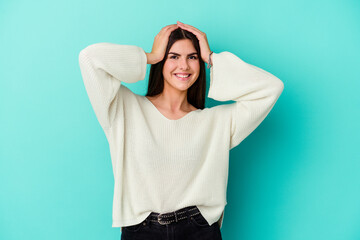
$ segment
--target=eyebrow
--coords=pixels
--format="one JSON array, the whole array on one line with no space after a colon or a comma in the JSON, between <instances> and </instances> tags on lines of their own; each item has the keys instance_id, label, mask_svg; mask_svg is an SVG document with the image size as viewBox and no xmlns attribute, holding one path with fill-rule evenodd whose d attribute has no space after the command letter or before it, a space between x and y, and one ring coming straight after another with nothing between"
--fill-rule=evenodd
<instances>
[{"instance_id":1,"label":"eyebrow","mask_svg":"<svg viewBox=\"0 0 360 240\"><path fill-rule=\"evenodd\" d=\"M169 52L169 54L173 54L179 56L180 56L180 54L173 52ZM192 53L188 54L188 56L195 55L196 54L197 56L197 52Z\"/></svg>"}]
</instances>

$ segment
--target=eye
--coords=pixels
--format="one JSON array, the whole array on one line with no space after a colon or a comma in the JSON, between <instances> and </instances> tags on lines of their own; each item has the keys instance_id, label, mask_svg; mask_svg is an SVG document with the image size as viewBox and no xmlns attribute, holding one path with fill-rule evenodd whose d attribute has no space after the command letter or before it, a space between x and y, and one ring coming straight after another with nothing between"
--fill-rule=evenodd
<instances>
[{"instance_id":1,"label":"eye","mask_svg":"<svg viewBox=\"0 0 360 240\"><path fill-rule=\"evenodd\" d=\"M198 58L195 56L191 56L188 58L196 60ZM173 55L168 58L173 59L174 59L178 57L178 56Z\"/></svg>"}]
</instances>

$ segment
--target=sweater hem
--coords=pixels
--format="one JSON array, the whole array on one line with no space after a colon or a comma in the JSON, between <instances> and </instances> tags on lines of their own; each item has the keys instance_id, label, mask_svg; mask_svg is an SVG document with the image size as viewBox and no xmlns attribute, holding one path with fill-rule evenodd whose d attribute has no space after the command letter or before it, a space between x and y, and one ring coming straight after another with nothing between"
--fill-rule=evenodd
<instances>
[{"instance_id":1,"label":"sweater hem","mask_svg":"<svg viewBox=\"0 0 360 240\"><path fill-rule=\"evenodd\" d=\"M147 211L149 212L145 212L141 215L136 218L124 220L125 221L117 220L113 220L112 225L113 228L121 227L125 227L135 225L140 223L146 219L151 213L151 211Z\"/></svg>"}]
</instances>

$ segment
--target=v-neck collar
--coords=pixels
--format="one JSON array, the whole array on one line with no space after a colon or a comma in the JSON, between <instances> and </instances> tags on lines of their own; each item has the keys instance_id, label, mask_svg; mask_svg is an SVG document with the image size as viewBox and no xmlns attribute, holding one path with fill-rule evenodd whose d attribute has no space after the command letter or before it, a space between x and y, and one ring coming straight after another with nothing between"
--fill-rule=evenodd
<instances>
[{"instance_id":1,"label":"v-neck collar","mask_svg":"<svg viewBox=\"0 0 360 240\"><path fill-rule=\"evenodd\" d=\"M178 119L170 119L164 116L150 100L145 96L142 97L144 98L146 102L148 102L157 114L161 115L161 117L167 121L171 121L173 122L182 120L186 118L192 114L197 111L201 111L201 109L194 110L188 113L182 117Z\"/></svg>"}]
</instances>

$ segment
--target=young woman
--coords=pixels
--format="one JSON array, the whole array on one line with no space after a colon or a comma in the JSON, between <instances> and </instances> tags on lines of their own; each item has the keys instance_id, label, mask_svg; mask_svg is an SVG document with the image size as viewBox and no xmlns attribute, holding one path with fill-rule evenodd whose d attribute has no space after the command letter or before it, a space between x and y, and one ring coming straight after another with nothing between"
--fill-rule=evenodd
<instances>
[{"instance_id":1,"label":"young woman","mask_svg":"<svg viewBox=\"0 0 360 240\"><path fill-rule=\"evenodd\" d=\"M107 43L97 43L84 48L79 55L79 61L85 87L95 113L109 143L114 176L113 227L122 227L121 239L222 239L220 229L222 225L226 200L226 193L228 174L229 150L235 147L251 133L266 117L283 91L284 83L276 77L264 70L245 62L230 52L213 53L210 49L205 33L190 25L179 22L163 28L156 36L150 54L138 46ZM151 64L147 96L135 94L122 83L133 83L145 79L147 64ZM223 104L210 108L205 108L206 82L205 61L210 69L210 86L207 96L218 101L236 101L229 104Z\"/></svg>"}]
</instances>

